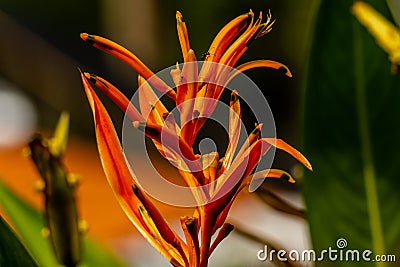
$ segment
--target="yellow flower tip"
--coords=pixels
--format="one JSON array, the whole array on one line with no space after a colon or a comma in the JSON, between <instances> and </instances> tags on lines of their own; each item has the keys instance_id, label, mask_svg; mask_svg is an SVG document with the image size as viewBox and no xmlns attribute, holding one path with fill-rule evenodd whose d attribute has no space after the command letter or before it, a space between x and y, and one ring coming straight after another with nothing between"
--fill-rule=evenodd
<instances>
[{"instance_id":1,"label":"yellow flower tip","mask_svg":"<svg viewBox=\"0 0 400 267\"><path fill-rule=\"evenodd\" d=\"M87 72L83 72L83 74L86 78L90 80L93 76L89 73Z\"/></svg>"},{"instance_id":2,"label":"yellow flower tip","mask_svg":"<svg viewBox=\"0 0 400 267\"><path fill-rule=\"evenodd\" d=\"M51 237L50 236L50 232L49 228L45 227L41 229L41 233L42 237L47 238Z\"/></svg>"},{"instance_id":3,"label":"yellow flower tip","mask_svg":"<svg viewBox=\"0 0 400 267\"><path fill-rule=\"evenodd\" d=\"M189 51L188 51L186 56L188 59L192 59L195 58L195 53L193 49L189 49Z\"/></svg>"},{"instance_id":4,"label":"yellow flower tip","mask_svg":"<svg viewBox=\"0 0 400 267\"><path fill-rule=\"evenodd\" d=\"M25 158L27 158L31 156L31 149L28 147L24 147L22 151L22 156Z\"/></svg>"},{"instance_id":5,"label":"yellow flower tip","mask_svg":"<svg viewBox=\"0 0 400 267\"><path fill-rule=\"evenodd\" d=\"M176 11L176 18L178 21L182 21L183 16L182 15L180 11Z\"/></svg>"},{"instance_id":6,"label":"yellow flower tip","mask_svg":"<svg viewBox=\"0 0 400 267\"><path fill-rule=\"evenodd\" d=\"M176 64L175 69L174 69L170 72L174 71L178 73L179 73L180 76L180 70L181 72L179 64L177 61Z\"/></svg>"},{"instance_id":7,"label":"yellow flower tip","mask_svg":"<svg viewBox=\"0 0 400 267\"><path fill-rule=\"evenodd\" d=\"M261 23L262 19L262 11L260 11L259 14L259 18L258 18Z\"/></svg>"},{"instance_id":8,"label":"yellow flower tip","mask_svg":"<svg viewBox=\"0 0 400 267\"><path fill-rule=\"evenodd\" d=\"M86 220L79 220L78 224L79 232L82 234L86 234L89 230L89 225Z\"/></svg>"},{"instance_id":9,"label":"yellow flower tip","mask_svg":"<svg viewBox=\"0 0 400 267\"><path fill-rule=\"evenodd\" d=\"M46 183L42 180L39 180L34 183L34 187L35 191L39 193L43 193L46 187Z\"/></svg>"},{"instance_id":10,"label":"yellow flower tip","mask_svg":"<svg viewBox=\"0 0 400 267\"><path fill-rule=\"evenodd\" d=\"M140 87L145 83L145 79L140 75L138 75L138 87Z\"/></svg>"},{"instance_id":11,"label":"yellow flower tip","mask_svg":"<svg viewBox=\"0 0 400 267\"><path fill-rule=\"evenodd\" d=\"M248 13L249 17L254 17L254 13L251 8Z\"/></svg>"}]
</instances>

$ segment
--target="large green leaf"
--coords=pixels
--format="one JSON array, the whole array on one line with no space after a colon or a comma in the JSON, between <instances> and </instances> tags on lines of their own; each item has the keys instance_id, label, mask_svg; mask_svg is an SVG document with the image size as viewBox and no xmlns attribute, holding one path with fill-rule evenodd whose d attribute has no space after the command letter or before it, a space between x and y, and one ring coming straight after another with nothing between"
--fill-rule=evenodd
<instances>
[{"instance_id":1,"label":"large green leaf","mask_svg":"<svg viewBox=\"0 0 400 267\"><path fill-rule=\"evenodd\" d=\"M44 226L44 220L43 215L24 202L8 188L4 184L0 183L0 208L3 208L10 219L16 230L19 233L31 254L42 267L50 267L61 266L56 261L49 241L41 235L41 231ZM126 266L106 249L88 238L84 238L84 248L83 261L79 266L97 267L98 266L111 266L121 267Z\"/></svg>"},{"instance_id":2,"label":"large green leaf","mask_svg":"<svg viewBox=\"0 0 400 267\"><path fill-rule=\"evenodd\" d=\"M0 266L28 267L34 267L38 266L24 247L15 234L3 219L0 215Z\"/></svg>"},{"instance_id":3,"label":"large green leaf","mask_svg":"<svg viewBox=\"0 0 400 267\"><path fill-rule=\"evenodd\" d=\"M304 195L307 207L313 245L317 252L327 248L337 249L336 242L339 238L344 238L348 241L346 249L372 250L374 254L395 254L400 261L400 195L398 191L400 180L398 174L400 159L400 144L397 140L400 136L400 74L391 74L391 64L386 53L377 45L374 39L368 32L353 16L350 10L354 0L321 0L316 18L308 68L308 74L304 94L303 135L304 146L303 150L312 163L315 171L304 175ZM380 266L381 263L349 262L332 262L328 260L316 266ZM369 3L386 17L390 19L390 13L385 1L371 0Z\"/></svg>"}]
</instances>

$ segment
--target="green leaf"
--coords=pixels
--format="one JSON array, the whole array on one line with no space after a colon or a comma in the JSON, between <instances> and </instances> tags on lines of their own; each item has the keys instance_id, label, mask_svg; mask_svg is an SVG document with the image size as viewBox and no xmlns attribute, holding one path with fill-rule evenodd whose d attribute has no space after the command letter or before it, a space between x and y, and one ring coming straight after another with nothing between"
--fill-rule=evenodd
<instances>
[{"instance_id":1,"label":"green leaf","mask_svg":"<svg viewBox=\"0 0 400 267\"><path fill-rule=\"evenodd\" d=\"M28 267L33 266L33 267L38 266L36 262L32 258L23 245L19 240L15 234L3 219L0 215L0 266Z\"/></svg>"},{"instance_id":2,"label":"green leaf","mask_svg":"<svg viewBox=\"0 0 400 267\"><path fill-rule=\"evenodd\" d=\"M27 248L40 265L40 266L49 267L62 266L57 263L49 241L41 235L41 231L44 226L44 220L43 215L24 202L8 188L4 184L0 183L0 207L3 208L16 230L22 238ZM103 266L124 267L125 265L106 249L88 238L84 238L84 256L83 262L78 266L86 266L90 267Z\"/></svg>"},{"instance_id":3,"label":"green leaf","mask_svg":"<svg viewBox=\"0 0 400 267\"><path fill-rule=\"evenodd\" d=\"M27 248L40 265L41 266L61 266L57 262L53 254L51 246L47 239L42 236L41 232L44 227L44 217L39 213L25 203L9 189L5 185L0 183L0 206L5 212L10 221L25 243Z\"/></svg>"},{"instance_id":4,"label":"green leaf","mask_svg":"<svg viewBox=\"0 0 400 267\"><path fill-rule=\"evenodd\" d=\"M389 6L393 16L398 26L400 27L400 0L387 0Z\"/></svg>"},{"instance_id":5,"label":"green leaf","mask_svg":"<svg viewBox=\"0 0 400 267\"><path fill-rule=\"evenodd\" d=\"M327 248L337 249L336 242L339 238L345 238L348 245L345 249L371 250L375 254L396 254L397 260L400 260L400 202L398 168L400 160L400 142L396 142L400 135L400 75L391 74L391 64L386 53L377 45L374 39L368 32L353 16L350 11L354 0L322 0L316 19L308 66L308 75L304 92L303 137L304 146L303 150L313 165L314 173L305 173L304 186L304 195L307 207L313 245L317 252ZM317 266L392 266L379 263L329 261L325 256L326 261L316 263ZM386 17L390 17L388 8L385 1L371 0L370 4Z\"/></svg>"}]
</instances>

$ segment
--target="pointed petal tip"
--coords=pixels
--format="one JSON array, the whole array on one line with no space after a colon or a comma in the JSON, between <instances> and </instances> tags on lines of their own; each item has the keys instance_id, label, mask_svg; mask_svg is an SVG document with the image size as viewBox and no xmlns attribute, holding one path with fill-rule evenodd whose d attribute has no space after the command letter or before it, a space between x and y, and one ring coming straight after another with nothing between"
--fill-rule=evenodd
<instances>
[{"instance_id":1,"label":"pointed petal tip","mask_svg":"<svg viewBox=\"0 0 400 267\"><path fill-rule=\"evenodd\" d=\"M89 81L89 77L88 79L82 71L81 73L81 78L85 92L91 106L93 105L93 94L95 94L91 85Z\"/></svg>"},{"instance_id":2,"label":"pointed petal tip","mask_svg":"<svg viewBox=\"0 0 400 267\"><path fill-rule=\"evenodd\" d=\"M92 76L90 73L86 72L81 72L86 78L90 80L90 79Z\"/></svg>"},{"instance_id":3,"label":"pointed petal tip","mask_svg":"<svg viewBox=\"0 0 400 267\"><path fill-rule=\"evenodd\" d=\"M308 169L308 170L313 171L311 164L305 156L299 151L281 139L273 138L263 138L263 140L279 149L280 149L288 153L297 160Z\"/></svg>"},{"instance_id":4,"label":"pointed petal tip","mask_svg":"<svg viewBox=\"0 0 400 267\"><path fill-rule=\"evenodd\" d=\"M255 124L255 127L251 133L252 134L258 134L260 132L263 125L263 123L259 123L261 124Z\"/></svg>"},{"instance_id":5,"label":"pointed petal tip","mask_svg":"<svg viewBox=\"0 0 400 267\"><path fill-rule=\"evenodd\" d=\"M86 41L88 39L89 35L90 34L85 33L81 33L80 36L80 38L84 41Z\"/></svg>"},{"instance_id":6,"label":"pointed petal tip","mask_svg":"<svg viewBox=\"0 0 400 267\"><path fill-rule=\"evenodd\" d=\"M67 147L70 123L70 117L69 112L65 111L63 111L60 116L56 127L54 132L54 136L49 140L48 144L51 154L57 157L62 157Z\"/></svg>"},{"instance_id":7,"label":"pointed petal tip","mask_svg":"<svg viewBox=\"0 0 400 267\"><path fill-rule=\"evenodd\" d=\"M80 68L79 67L77 68L83 82L84 77L85 78L89 80L90 79L90 75L89 73L84 71Z\"/></svg>"},{"instance_id":8,"label":"pointed petal tip","mask_svg":"<svg viewBox=\"0 0 400 267\"><path fill-rule=\"evenodd\" d=\"M307 168L308 170L313 171L311 164L305 156L299 151L281 139L275 139L275 147L276 147L285 151L291 155Z\"/></svg>"},{"instance_id":9,"label":"pointed petal tip","mask_svg":"<svg viewBox=\"0 0 400 267\"><path fill-rule=\"evenodd\" d=\"M288 67L283 64L276 62L275 65L276 63L276 68L287 76L291 78L292 77L294 76L292 74Z\"/></svg>"},{"instance_id":10,"label":"pointed petal tip","mask_svg":"<svg viewBox=\"0 0 400 267\"><path fill-rule=\"evenodd\" d=\"M301 163L310 171L311 171L312 173L313 169L311 164L306 157L301 154L300 153L301 157L300 159L300 157L296 159L300 160L298 161Z\"/></svg>"},{"instance_id":11,"label":"pointed petal tip","mask_svg":"<svg viewBox=\"0 0 400 267\"><path fill-rule=\"evenodd\" d=\"M92 74L88 72L83 72L82 74L84 75L87 80L94 83L95 85L98 80L96 75L94 74Z\"/></svg>"},{"instance_id":12,"label":"pointed petal tip","mask_svg":"<svg viewBox=\"0 0 400 267\"><path fill-rule=\"evenodd\" d=\"M138 86L139 88L144 84L145 80L145 79L140 75L137 76Z\"/></svg>"},{"instance_id":13,"label":"pointed petal tip","mask_svg":"<svg viewBox=\"0 0 400 267\"><path fill-rule=\"evenodd\" d=\"M313 170L311 163L309 162L307 158L302 155L302 157L301 158L297 158L308 170L312 172Z\"/></svg>"},{"instance_id":14,"label":"pointed petal tip","mask_svg":"<svg viewBox=\"0 0 400 267\"><path fill-rule=\"evenodd\" d=\"M195 53L193 49L189 49L184 57L184 62L193 62L197 61ZM194 65L193 66L194 68Z\"/></svg>"},{"instance_id":15,"label":"pointed petal tip","mask_svg":"<svg viewBox=\"0 0 400 267\"><path fill-rule=\"evenodd\" d=\"M306 166L312 173L313 171L313 170L312 166L308 161L308 165Z\"/></svg>"},{"instance_id":16,"label":"pointed petal tip","mask_svg":"<svg viewBox=\"0 0 400 267\"><path fill-rule=\"evenodd\" d=\"M80 73L81 78L84 83L85 86L85 82L87 79L85 75L84 76L84 71L83 73L81 69L78 69Z\"/></svg>"}]
</instances>

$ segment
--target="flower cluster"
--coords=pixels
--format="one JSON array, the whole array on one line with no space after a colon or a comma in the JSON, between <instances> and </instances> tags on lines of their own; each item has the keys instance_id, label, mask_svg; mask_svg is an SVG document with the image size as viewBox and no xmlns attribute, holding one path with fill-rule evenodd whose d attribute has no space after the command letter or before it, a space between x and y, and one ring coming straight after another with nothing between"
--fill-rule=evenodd
<instances>
[{"instance_id":1,"label":"flower cluster","mask_svg":"<svg viewBox=\"0 0 400 267\"><path fill-rule=\"evenodd\" d=\"M293 178L287 173L281 170L269 169L254 172L255 168L263 156L273 147L286 151L311 170L311 165L303 155L282 140L274 138L262 138L260 134L262 124L258 124L248 136L244 145L238 149L241 114L239 98L236 91L231 92L229 123L229 135L228 146L224 155L219 155L216 151L202 155L194 154L193 145L199 131L215 108L217 102L230 81L240 73L252 68L265 67L284 70L286 76L292 76L287 67L280 63L268 60L257 60L243 64L231 70L248 48L251 42L269 32L273 23L269 14L263 23L261 12L257 19L251 11L234 19L222 28L203 57L201 66L190 46L186 25L180 12L176 14L178 34L184 62L182 66L178 65L170 72L175 87L169 86L132 53L120 45L102 37L82 33L81 38L92 45L121 59L138 72L139 98L139 107L134 106L113 84L98 76L87 73L81 74L86 94L94 115L98 148L106 176L121 206L134 225L151 244L175 266L207 266L209 257L215 248L233 229L232 225L225 222L231 206L238 193L250 183L251 179L272 178L285 178L290 182L294 182ZM93 89L92 83L114 101L132 122L133 126L143 131L145 135L151 139L160 153L177 167L179 173L189 188L193 188L193 195L198 204L193 215L181 217L181 224L184 234L184 240L170 227L148 195L139 185L128 165L120 143L108 113ZM179 124L154 91L153 88L164 94L174 101L179 114ZM212 236L218 234L212 242Z\"/></svg>"}]
</instances>

